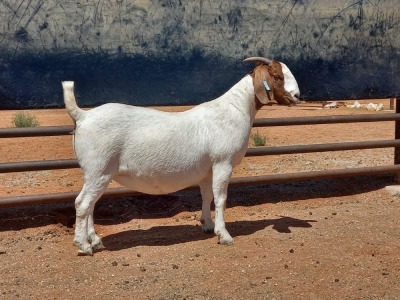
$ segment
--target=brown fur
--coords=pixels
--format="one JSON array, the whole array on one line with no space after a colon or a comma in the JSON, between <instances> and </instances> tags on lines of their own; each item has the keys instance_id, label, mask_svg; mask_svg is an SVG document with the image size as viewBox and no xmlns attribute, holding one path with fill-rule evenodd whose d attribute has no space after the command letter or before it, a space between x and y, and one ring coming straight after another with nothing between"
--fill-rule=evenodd
<instances>
[{"instance_id":1,"label":"brown fur","mask_svg":"<svg viewBox=\"0 0 400 300\"><path fill-rule=\"evenodd\" d=\"M257 108L259 109L261 106L276 103L284 105L289 105L293 102L293 98L289 93L284 90L284 76L282 70L281 64L277 61L273 61L270 65L259 63L250 75L253 77L255 91L257 102ZM266 80L271 90L268 94L263 84L263 80Z\"/></svg>"}]
</instances>

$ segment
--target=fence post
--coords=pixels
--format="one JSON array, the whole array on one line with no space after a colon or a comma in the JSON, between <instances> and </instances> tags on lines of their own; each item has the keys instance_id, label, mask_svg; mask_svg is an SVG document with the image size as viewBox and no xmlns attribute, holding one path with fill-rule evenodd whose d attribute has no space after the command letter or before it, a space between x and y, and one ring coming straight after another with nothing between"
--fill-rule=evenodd
<instances>
[{"instance_id":1,"label":"fence post","mask_svg":"<svg viewBox=\"0 0 400 300\"><path fill-rule=\"evenodd\" d=\"M394 163L395 165L400 164L400 147L395 147L394 150ZM395 124L395 139L399 139L400 137L400 121L396 119ZM400 98L395 98L395 112L396 114L400 113ZM394 179L395 183L399 184L400 182L400 173L395 173Z\"/></svg>"}]
</instances>

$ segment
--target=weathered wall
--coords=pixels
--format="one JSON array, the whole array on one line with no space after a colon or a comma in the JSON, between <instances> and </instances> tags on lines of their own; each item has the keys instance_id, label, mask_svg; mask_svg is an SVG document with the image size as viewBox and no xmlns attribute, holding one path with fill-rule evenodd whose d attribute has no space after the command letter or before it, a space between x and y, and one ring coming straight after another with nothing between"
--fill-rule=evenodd
<instances>
[{"instance_id":1,"label":"weathered wall","mask_svg":"<svg viewBox=\"0 0 400 300\"><path fill-rule=\"evenodd\" d=\"M303 95L307 99L386 97L399 95L400 33L400 2L396 0L269 0L196 1L182 0L139 0L135 1L119 0L0 0L0 108L62 106L60 80L76 80L80 103L92 105L112 100L139 105L198 103L215 97L226 90L251 68L240 61L247 56L260 55L282 60L287 63L297 78Z\"/></svg>"}]
</instances>

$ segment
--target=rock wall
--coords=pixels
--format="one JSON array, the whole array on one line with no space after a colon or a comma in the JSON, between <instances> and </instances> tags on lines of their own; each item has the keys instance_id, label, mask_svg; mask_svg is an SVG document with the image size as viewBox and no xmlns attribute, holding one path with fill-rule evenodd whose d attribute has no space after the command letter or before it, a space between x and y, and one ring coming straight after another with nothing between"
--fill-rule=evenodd
<instances>
[{"instance_id":1,"label":"rock wall","mask_svg":"<svg viewBox=\"0 0 400 300\"><path fill-rule=\"evenodd\" d=\"M62 105L60 81L75 80L80 104L95 105L110 101L114 101L139 105L194 104L217 97L247 73L252 67L240 62L247 56L264 56L284 61L291 69L298 80L303 97L310 100L349 98L381 98L399 95L400 33L400 2L396 0L270 0L193 1L185 0L74 0L0 0L0 108L57 107Z\"/></svg>"}]
</instances>

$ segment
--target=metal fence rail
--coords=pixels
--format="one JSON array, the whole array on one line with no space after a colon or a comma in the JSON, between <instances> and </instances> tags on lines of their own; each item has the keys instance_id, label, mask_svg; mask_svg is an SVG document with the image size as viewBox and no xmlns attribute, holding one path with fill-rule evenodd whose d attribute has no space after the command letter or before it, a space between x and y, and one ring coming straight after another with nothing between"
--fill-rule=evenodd
<instances>
[{"instance_id":1,"label":"metal fence rail","mask_svg":"<svg viewBox=\"0 0 400 300\"><path fill-rule=\"evenodd\" d=\"M309 117L278 118L264 118L256 119L253 124L253 127L279 126L302 125L330 124L341 123L369 122L386 121L395 121L400 120L400 114L386 113L388 114L368 114L345 116L331 116ZM72 133L75 126L69 125L67 126L48 126L28 128L0 128L0 138L34 137L45 136L53 136L68 135Z\"/></svg>"},{"instance_id":2,"label":"metal fence rail","mask_svg":"<svg viewBox=\"0 0 400 300\"><path fill-rule=\"evenodd\" d=\"M328 170L324 171L317 171L290 173L242 177L232 178L230 182L230 186L240 186L247 185L266 184L310 180L318 180L345 177L349 176L374 175L396 173L400 172L400 165L390 165L388 166L366 167L347 169ZM79 192L69 192L45 194L18 196L14 197L0 198L0 207L11 207L38 204L53 203L73 200L78 196ZM111 198L138 195L141 193L123 187L121 188L113 188L107 189L102 197ZM185 189L185 191L197 188L196 185Z\"/></svg>"},{"instance_id":3,"label":"metal fence rail","mask_svg":"<svg viewBox=\"0 0 400 300\"><path fill-rule=\"evenodd\" d=\"M400 139L393 140L383 140L375 141L353 142L335 143L321 144L299 145L282 146L266 147L248 148L245 156L248 157L256 156L289 154L308 153L320 152L367 149L394 147L400 147ZM22 172L27 171L37 171L59 169L64 169L79 168L79 162L75 159L61 159L63 160L29 161L5 163L0 163L0 173Z\"/></svg>"},{"instance_id":4,"label":"metal fence rail","mask_svg":"<svg viewBox=\"0 0 400 300\"><path fill-rule=\"evenodd\" d=\"M34 137L53 136L68 135L72 133L74 129L74 126L44 126L40 127L22 128L0 128L0 138L8 138L29 137Z\"/></svg>"},{"instance_id":5,"label":"metal fence rail","mask_svg":"<svg viewBox=\"0 0 400 300\"><path fill-rule=\"evenodd\" d=\"M393 147L395 148L395 156L394 165L384 166L343 169L292 173L232 178L230 185L265 184L269 183L324 179L348 176L384 174L395 174L395 179L398 179L400 172L400 110L399 99L396 99L396 113L376 114L369 114L346 116L297 117L293 118L272 118L256 119L253 127L305 125L363 122L395 121L395 136L393 140L388 140L319 144L251 148L247 150L246 156L274 155L318 152L352 150ZM80 168L76 159L67 159L63 160L34 161L0 163L0 173L33 171L74 168ZM5 207L65 201L75 199L79 192L60 193L0 198L0 207ZM22 128L10 128L0 129L0 138L30 137L67 135L73 132L73 126ZM117 197L139 193L126 188L108 189L104 194L105 197Z\"/></svg>"}]
</instances>

